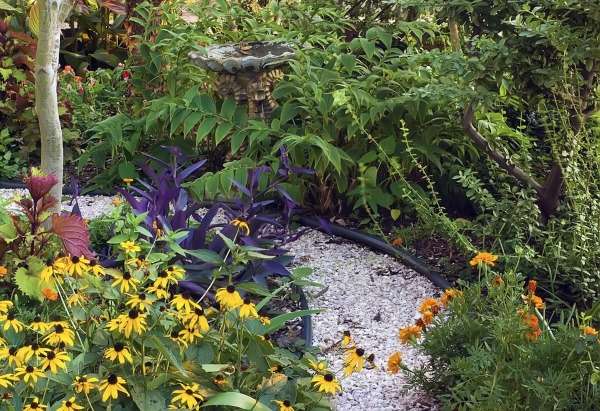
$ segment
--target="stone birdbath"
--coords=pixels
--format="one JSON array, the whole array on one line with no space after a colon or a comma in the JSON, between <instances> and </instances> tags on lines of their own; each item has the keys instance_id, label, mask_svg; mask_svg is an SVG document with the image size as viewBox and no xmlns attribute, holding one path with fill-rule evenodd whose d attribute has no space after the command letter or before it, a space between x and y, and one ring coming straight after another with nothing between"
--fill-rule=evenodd
<instances>
[{"instance_id":1,"label":"stone birdbath","mask_svg":"<svg viewBox=\"0 0 600 411\"><path fill-rule=\"evenodd\" d=\"M189 57L195 65L217 73L218 77L216 83L217 90L222 99L233 98L239 104L248 104L249 118L269 118L273 110L278 106L271 93L278 81L282 79L283 73L280 68L295 56L294 50L289 44L278 42L248 42L234 44L216 45L207 47L205 53L195 52L190 52Z\"/></svg>"}]
</instances>

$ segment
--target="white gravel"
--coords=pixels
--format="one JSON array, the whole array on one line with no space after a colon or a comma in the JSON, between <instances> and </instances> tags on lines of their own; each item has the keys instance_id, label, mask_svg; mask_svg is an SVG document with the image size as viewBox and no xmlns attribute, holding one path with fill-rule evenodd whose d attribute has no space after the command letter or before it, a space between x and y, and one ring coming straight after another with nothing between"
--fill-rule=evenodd
<instances>
[{"instance_id":1,"label":"white gravel","mask_svg":"<svg viewBox=\"0 0 600 411\"><path fill-rule=\"evenodd\" d=\"M402 373L391 375L386 372L387 358L396 351L401 351L404 364L412 368L423 362L424 356L413 349L400 344L397 337L399 328L412 324L416 319L417 307L422 300L439 292L428 280L388 255L376 253L365 247L311 229L300 238L286 246L295 257L295 265L313 267L312 280L321 284L324 288L306 289L311 308L325 309L322 313L316 315L313 320L314 338L313 344L321 349L333 370L341 370L343 357L339 350L331 349L341 338L344 331L349 330L357 345L365 349L368 354L375 354L376 369L368 369L342 380L343 392L335 398L334 404L339 411L373 411L428 410L437 409L435 401L423 393L407 389ZM112 197L102 196L83 196L78 199L83 218L92 219L108 212L112 207ZM0 199L8 199L24 194L24 190L0 190ZM63 202L64 210L72 209L67 202Z\"/></svg>"},{"instance_id":2,"label":"white gravel","mask_svg":"<svg viewBox=\"0 0 600 411\"><path fill-rule=\"evenodd\" d=\"M398 329L415 322L418 304L425 298L440 292L428 280L389 256L376 253L365 247L315 231L310 231L288 247L295 257L297 265L310 267L315 269L311 279L325 286L324 290L308 289L309 305L313 308L327 309L314 317L314 345L325 351L339 341L345 330L349 330L357 346L364 348L367 354L374 353L376 369L365 370L342 381L343 392L335 398L336 408L341 411L366 411L425 410L435 409L435 402L424 393L407 390L402 372L393 376L386 372L387 358L396 351L402 352L404 363L412 368L419 365L425 358L415 350L399 343ZM339 370L343 368L341 351L335 349L326 351L325 356L333 370Z\"/></svg>"}]
</instances>

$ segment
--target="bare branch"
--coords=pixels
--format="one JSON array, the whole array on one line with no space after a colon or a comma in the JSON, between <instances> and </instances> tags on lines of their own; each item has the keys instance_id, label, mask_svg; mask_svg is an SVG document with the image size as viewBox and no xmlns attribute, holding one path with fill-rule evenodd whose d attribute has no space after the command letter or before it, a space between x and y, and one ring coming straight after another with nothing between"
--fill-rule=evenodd
<instances>
[{"instance_id":1,"label":"bare branch","mask_svg":"<svg viewBox=\"0 0 600 411\"><path fill-rule=\"evenodd\" d=\"M490 144L477 130L473 125L474 113L473 105L471 103L465 110L463 118L463 128L472 141L493 160L497 163L499 167L503 169L510 175L520 181L520 182L533 188L540 194L543 190L543 186L530 175L513 163L502 154L493 148Z\"/></svg>"}]
</instances>

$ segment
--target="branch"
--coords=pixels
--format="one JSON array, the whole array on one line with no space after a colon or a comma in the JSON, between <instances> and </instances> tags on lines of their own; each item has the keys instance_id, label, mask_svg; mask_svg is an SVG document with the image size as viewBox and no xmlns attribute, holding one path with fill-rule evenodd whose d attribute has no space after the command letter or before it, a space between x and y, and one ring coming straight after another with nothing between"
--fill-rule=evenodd
<instances>
[{"instance_id":1,"label":"branch","mask_svg":"<svg viewBox=\"0 0 600 411\"><path fill-rule=\"evenodd\" d=\"M485 138L477 130L473 125L474 113L473 105L469 104L464 113L463 120L463 128L472 141L493 160L497 163L498 166L506 171L510 175L524 184L533 188L539 193L541 193L543 189L542 185L518 166L513 164L499 152L495 150Z\"/></svg>"}]
</instances>

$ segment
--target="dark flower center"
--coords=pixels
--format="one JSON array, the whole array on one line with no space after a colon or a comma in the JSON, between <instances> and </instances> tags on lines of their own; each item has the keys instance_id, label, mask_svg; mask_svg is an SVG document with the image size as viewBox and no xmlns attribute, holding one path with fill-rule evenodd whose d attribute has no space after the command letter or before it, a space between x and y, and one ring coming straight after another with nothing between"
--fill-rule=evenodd
<instances>
[{"instance_id":1,"label":"dark flower center","mask_svg":"<svg viewBox=\"0 0 600 411\"><path fill-rule=\"evenodd\" d=\"M32 345L31 343L31 348L33 351L37 351L39 349L39 345L37 343L33 343Z\"/></svg>"},{"instance_id":2,"label":"dark flower center","mask_svg":"<svg viewBox=\"0 0 600 411\"><path fill-rule=\"evenodd\" d=\"M350 331L344 331L343 334L345 337L350 337Z\"/></svg>"},{"instance_id":3,"label":"dark flower center","mask_svg":"<svg viewBox=\"0 0 600 411\"><path fill-rule=\"evenodd\" d=\"M54 330L55 328L55 333L60 334L64 332L64 329L62 325L61 324L57 324L56 326L55 324Z\"/></svg>"},{"instance_id":4,"label":"dark flower center","mask_svg":"<svg viewBox=\"0 0 600 411\"><path fill-rule=\"evenodd\" d=\"M362 357L364 354L364 349L360 348L357 348L356 351L355 350L357 356Z\"/></svg>"},{"instance_id":5,"label":"dark flower center","mask_svg":"<svg viewBox=\"0 0 600 411\"><path fill-rule=\"evenodd\" d=\"M325 381L330 382L331 382L335 379L334 378L332 374L326 374L324 377Z\"/></svg>"},{"instance_id":6,"label":"dark flower center","mask_svg":"<svg viewBox=\"0 0 600 411\"><path fill-rule=\"evenodd\" d=\"M228 285L226 289L228 293L234 293L235 291L235 287L232 285Z\"/></svg>"},{"instance_id":7,"label":"dark flower center","mask_svg":"<svg viewBox=\"0 0 600 411\"><path fill-rule=\"evenodd\" d=\"M72 256L71 259L72 263L75 264L79 263L80 259L80 258L76 256Z\"/></svg>"},{"instance_id":8,"label":"dark flower center","mask_svg":"<svg viewBox=\"0 0 600 411\"><path fill-rule=\"evenodd\" d=\"M114 350L117 352L119 352L123 350L124 349L124 345L121 343L119 342L114 344Z\"/></svg>"},{"instance_id":9,"label":"dark flower center","mask_svg":"<svg viewBox=\"0 0 600 411\"><path fill-rule=\"evenodd\" d=\"M32 373L34 371L34 367L30 365L28 366L27 366L25 370L27 374L28 373Z\"/></svg>"},{"instance_id":10,"label":"dark flower center","mask_svg":"<svg viewBox=\"0 0 600 411\"><path fill-rule=\"evenodd\" d=\"M164 312L166 309L166 307L164 306L160 306L159 310L160 312Z\"/></svg>"},{"instance_id":11,"label":"dark flower center","mask_svg":"<svg viewBox=\"0 0 600 411\"><path fill-rule=\"evenodd\" d=\"M186 291L181 294L181 297L186 300L189 300L191 296L189 292Z\"/></svg>"},{"instance_id":12,"label":"dark flower center","mask_svg":"<svg viewBox=\"0 0 600 411\"><path fill-rule=\"evenodd\" d=\"M96 266L98 264L97 260L93 259L92 259L89 264L92 267Z\"/></svg>"},{"instance_id":13,"label":"dark flower center","mask_svg":"<svg viewBox=\"0 0 600 411\"><path fill-rule=\"evenodd\" d=\"M10 321L14 320L15 318L15 317L14 313L10 313L7 315L7 319Z\"/></svg>"},{"instance_id":14,"label":"dark flower center","mask_svg":"<svg viewBox=\"0 0 600 411\"><path fill-rule=\"evenodd\" d=\"M247 305L251 304L251 301L249 297L245 297L244 300L244 304Z\"/></svg>"},{"instance_id":15,"label":"dark flower center","mask_svg":"<svg viewBox=\"0 0 600 411\"><path fill-rule=\"evenodd\" d=\"M139 314L139 312L135 309L131 309L133 310L130 310L128 315L130 319L134 320L134 319L138 318Z\"/></svg>"},{"instance_id":16,"label":"dark flower center","mask_svg":"<svg viewBox=\"0 0 600 411\"><path fill-rule=\"evenodd\" d=\"M38 404L37 402L33 402L30 404L30 408L36 409L38 408Z\"/></svg>"},{"instance_id":17,"label":"dark flower center","mask_svg":"<svg viewBox=\"0 0 600 411\"><path fill-rule=\"evenodd\" d=\"M113 385L117 384L118 380L117 376L114 374L110 374L107 380L109 384Z\"/></svg>"},{"instance_id":18,"label":"dark flower center","mask_svg":"<svg viewBox=\"0 0 600 411\"><path fill-rule=\"evenodd\" d=\"M193 393L194 392L190 389L187 389L186 392L187 395L192 395Z\"/></svg>"},{"instance_id":19,"label":"dark flower center","mask_svg":"<svg viewBox=\"0 0 600 411\"><path fill-rule=\"evenodd\" d=\"M138 296L139 299L143 301L146 299L146 295L144 293L140 293Z\"/></svg>"},{"instance_id":20,"label":"dark flower center","mask_svg":"<svg viewBox=\"0 0 600 411\"><path fill-rule=\"evenodd\" d=\"M52 360L56 358L56 354L52 351L51 351L47 353L46 357L48 360Z\"/></svg>"},{"instance_id":21,"label":"dark flower center","mask_svg":"<svg viewBox=\"0 0 600 411\"><path fill-rule=\"evenodd\" d=\"M53 261L51 260L47 260L46 262L46 266L48 267L52 267L53 265Z\"/></svg>"},{"instance_id":22,"label":"dark flower center","mask_svg":"<svg viewBox=\"0 0 600 411\"><path fill-rule=\"evenodd\" d=\"M163 271L159 273L159 277L162 278L166 278L168 277L168 273L165 271Z\"/></svg>"},{"instance_id":23,"label":"dark flower center","mask_svg":"<svg viewBox=\"0 0 600 411\"><path fill-rule=\"evenodd\" d=\"M171 332L171 338L174 338L175 339L179 337L180 332L175 330Z\"/></svg>"},{"instance_id":24,"label":"dark flower center","mask_svg":"<svg viewBox=\"0 0 600 411\"><path fill-rule=\"evenodd\" d=\"M41 318L40 316L36 316L33 321L35 323L41 322Z\"/></svg>"},{"instance_id":25,"label":"dark flower center","mask_svg":"<svg viewBox=\"0 0 600 411\"><path fill-rule=\"evenodd\" d=\"M286 400L284 400L283 403L284 406L289 407L291 405L290 401Z\"/></svg>"},{"instance_id":26,"label":"dark flower center","mask_svg":"<svg viewBox=\"0 0 600 411\"><path fill-rule=\"evenodd\" d=\"M129 273L124 273L122 278L125 280L130 280L131 278L131 274Z\"/></svg>"},{"instance_id":27,"label":"dark flower center","mask_svg":"<svg viewBox=\"0 0 600 411\"><path fill-rule=\"evenodd\" d=\"M15 347L11 347L8 352L9 352L9 355L14 356L16 354L17 350Z\"/></svg>"},{"instance_id":28,"label":"dark flower center","mask_svg":"<svg viewBox=\"0 0 600 411\"><path fill-rule=\"evenodd\" d=\"M203 309L200 307L201 308L196 308L195 310L195 314L199 316L203 315L204 313Z\"/></svg>"},{"instance_id":29,"label":"dark flower center","mask_svg":"<svg viewBox=\"0 0 600 411\"><path fill-rule=\"evenodd\" d=\"M69 401L66 401L65 404L66 407L71 407L72 405L73 404Z\"/></svg>"},{"instance_id":30,"label":"dark flower center","mask_svg":"<svg viewBox=\"0 0 600 411\"><path fill-rule=\"evenodd\" d=\"M85 377L80 377L78 381L78 382L82 383L86 383L87 382L87 378Z\"/></svg>"}]
</instances>

